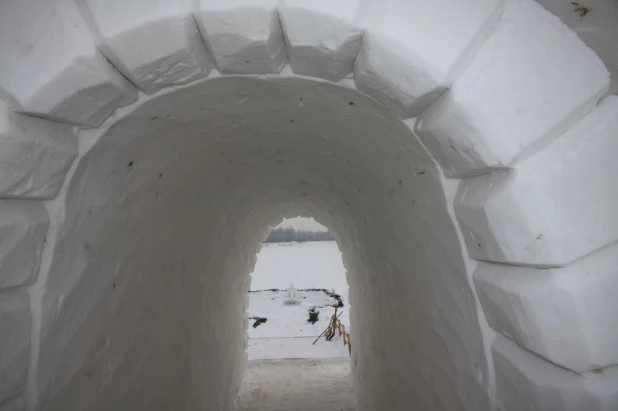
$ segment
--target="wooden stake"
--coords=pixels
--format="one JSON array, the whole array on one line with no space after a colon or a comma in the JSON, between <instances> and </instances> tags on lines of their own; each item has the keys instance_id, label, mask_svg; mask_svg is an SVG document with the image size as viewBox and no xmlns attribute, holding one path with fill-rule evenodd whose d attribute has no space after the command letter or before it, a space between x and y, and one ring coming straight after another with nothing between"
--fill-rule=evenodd
<instances>
[{"instance_id":1,"label":"wooden stake","mask_svg":"<svg viewBox=\"0 0 618 411\"><path fill-rule=\"evenodd\" d=\"M323 331L313 343L312 345L316 345L315 344L324 334L330 327L331 322L329 322L329 324L327 328ZM343 314L343 310L336 318L337 319Z\"/></svg>"}]
</instances>

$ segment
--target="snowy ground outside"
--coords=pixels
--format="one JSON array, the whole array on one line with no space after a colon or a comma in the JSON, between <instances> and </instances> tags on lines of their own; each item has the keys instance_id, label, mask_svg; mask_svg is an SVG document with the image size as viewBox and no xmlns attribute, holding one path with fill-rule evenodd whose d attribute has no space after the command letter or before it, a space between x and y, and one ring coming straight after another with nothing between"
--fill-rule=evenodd
<instances>
[{"instance_id":1,"label":"snowy ground outside","mask_svg":"<svg viewBox=\"0 0 618 411\"><path fill-rule=\"evenodd\" d=\"M252 278L249 308L249 317L267 317L267 321L254 328L255 320L249 320L249 343L248 352L249 360L291 358L326 358L349 357L348 349L338 335L329 342L322 338L313 346L312 343L328 325L331 316L335 310L332 305L337 304L337 300L321 291L299 291L303 289L321 289L334 290L342 299L345 306L337 310L344 313L339 317L349 333L349 320L348 289L340 253L335 242L312 242L310 243L285 243L265 244L258 256L258 260ZM298 304L286 305L290 285L297 289L296 298ZM308 322L308 310L315 306L319 312L319 320L314 324ZM283 291L258 291L258 290L279 289Z\"/></svg>"}]
</instances>

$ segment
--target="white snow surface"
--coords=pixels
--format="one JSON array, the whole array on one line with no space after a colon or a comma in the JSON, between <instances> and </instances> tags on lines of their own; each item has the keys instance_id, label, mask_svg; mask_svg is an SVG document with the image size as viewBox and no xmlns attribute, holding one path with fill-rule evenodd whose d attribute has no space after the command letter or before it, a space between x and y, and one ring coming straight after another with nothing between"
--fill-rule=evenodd
<instances>
[{"instance_id":1,"label":"white snow surface","mask_svg":"<svg viewBox=\"0 0 618 411\"><path fill-rule=\"evenodd\" d=\"M345 275L345 270L337 244L333 241L326 242L286 243L265 243L260 251L255 268L251 276L251 290L261 290L274 288L287 289L292 282L296 289L306 288L319 288L334 289L340 294L347 293L348 284Z\"/></svg>"},{"instance_id":2,"label":"white snow surface","mask_svg":"<svg viewBox=\"0 0 618 411\"><path fill-rule=\"evenodd\" d=\"M343 359L312 359L262 360L249 362L247 371L237 399L235 411L353 411L357 410L356 402L350 370L350 362Z\"/></svg>"},{"instance_id":3,"label":"white snow surface","mask_svg":"<svg viewBox=\"0 0 618 411\"><path fill-rule=\"evenodd\" d=\"M337 300L322 291L304 291L303 289L322 289L333 290L342 297L344 307L338 309L338 313L343 312L340 318L349 333L349 321L348 288L340 252L335 242L285 243L265 244L260 253L253 273L248 313L250 317L265 317L268 321L254 328L254 319L249 320L249 333L248 356L249 360L260 359L299 358L322 358L349 357L348 349L338 335L329 342L322 338L314 345L312 344L328 325L330 318L335 310L332 304L337 304ZM296 290L296 297L298 304L288 305L284 304L289 298L288 288L293 284ZM319 319L314 325L308 322L308 310L315 306L319 312ZM282 291L261 291L277 288Z\"/></svg>"}]
</instances>

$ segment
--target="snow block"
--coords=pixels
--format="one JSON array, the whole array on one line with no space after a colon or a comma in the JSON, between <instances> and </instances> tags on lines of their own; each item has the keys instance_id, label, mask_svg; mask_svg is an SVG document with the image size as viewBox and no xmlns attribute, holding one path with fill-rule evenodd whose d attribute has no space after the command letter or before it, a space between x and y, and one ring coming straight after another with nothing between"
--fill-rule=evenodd
<instances>
[{"instance_id":1,"label":"snow block","mask_svg":"<svg viewBox=\"0 0 618 411\"><path fill-rule=\"evenodd\" d=\"M49 121L10 112L4 103L0 101L0 197L6 197L49 199L54 198L63 184L64 176L77 154L77 140L72 127Z\"/></svg>"},{"instance_id":2,"label":"snow block","mask_svg":"<svg viewBox=\"0 0 618 411\"><path fill-rule=\"evenodd\" d=\"M618 300L614 296L618 294L618 245L614 245L576 262L565 268L543 269L480 263L474 273L474 282L488 321L492 328L512 338L521 346L556 364L579 373L618 364L618 315Z\"/></svg>"},{"instance_id":3,"label":"snow block","mask_svg":"<svg viewBox=\"0 0 618 411\"><path fill-rule=\"evenodd\" d=\"M618 220L615 215L618 202L618 161L618 96L608 96L588 115L538 153L521 161L511 173L500 173L463 180L454 207L470 254L475 259L543 267L564 266L618 240Z\"/></svg>"},{"instance_id":4,"label":"snow block","mask_svg":"<svg viewBox=\"0 0 618 411\"><path fill-rule=\"evenodd\" d=\"M492 351L496 373L496 392L499 409L506 411L614 411L618 408L618 367L597 370L582 376L560 368L533 355L518 347L516 343L505 337L497 335L492 346Z\"/></svg>"},{"instance_id":5,"label":"snow block","mask_svg":"<svg viewBox=\"0 0 618 411\"><path fill-rule=\"evenodd\" d=\"M610 87L609 74L598 57L569 29L556 17L531 0L506 0L504 12L495 32L485 43L469 66L448 92L420 116L415 129L449 177L466 177L482 174L493 170L511 167L517 159L560 134L591 110Z\"/></svg>"},{"instance_id":6,"label":"snow block","mask_svg":"<svg viewBox=\"0 0 618 411\"><path fill-rule=\"evenodd\" d=\"M49 222L47 212L41 202L18 200L1 200L0 206L0 290L7 288L30 284L34 281L39 267L41 255Z\"/></svg>"},{"instance_id":7,"label":"snow block","mask_svg":"<svg viewBox=\"0 0 618 411\"><path fill-rule=\"evenodd\" d=\"M0 411L25 411L25 402L22 396L20 395L19 395L1 404L0 405Z\"/></svg>"},{"instance_id":8,"label":"snow block","mask_svg":"<svg viewBox=\"0 0 618 411\"><path fill-rule=\"evenodd\" d=\"M28 294L22 290L13 291L0 293L0 405L25 390L28 369L31 325L31 317Z\"/></svg>"},{"instance_id":9,"label":"snow block","mask_svg":"<svg viewBox=\"0 0 618 411\"><path fill-rule=\"evenodd\" d=\"M135 101L137 97L134 87L110 65L97 49L93 38L73 2L65 1L9 0L0 3L0 95L17 110L68 123L96 127L117 108Z\"/></svg>"},{"instance_id":10,"label":"snow block","mask_svg":"<svg viewBox=\"0 0 618 411\"><path fill-rule=\"evenodd\" d=\"M488 32L498 19L502 0L476 0L461 2L446 0L423 1L419 0L393 0L386 2L374 2L367 14L365 22L366 31L358 58L355 65L355 78L358 87L406 118L415 117L444 92L472 59L486 37Z\"/></svg>"},{"instance_id":11,"label":"snow block","mask_svg":"<svg viewBox=\"0 0 618 411\"><path fill-rule=\"evenodd\" d=\"M185 83L207 76L212 65L192 14L192 8L189 0L174 1L160 0L87 0L81 3L83 16L90 24L96 34L99 47L111 62L128 78L143 91L150 94L166 86Z\"/></svg>"},{"instance_id":12,"label":"snow block","mask_svg":"<svg viewBox=\"0 0 618 411\"><path fill-rule=\"evenodd\" d=\"M256 74L279 73L286 62L285 47L277 10L277 0L198 0L196 15L198 24L210 50L216 61L221 73Z\"/></svg>"},{"instance_id":13,"label":"snow block","mask_svg":"<svg viewBox=\"0 0 618 411\"><path fill-rule=\"evenodd\" d=\"M334 2L327 0L284 0L279 7L280 18L287 47L287 54L290 65L296 74L319 77L334 81L338 81L353 71L354 62L358 54L363 34L362 19L365 10L369 5L369 0L347 0Z\"/></svg>"}]
</instances>

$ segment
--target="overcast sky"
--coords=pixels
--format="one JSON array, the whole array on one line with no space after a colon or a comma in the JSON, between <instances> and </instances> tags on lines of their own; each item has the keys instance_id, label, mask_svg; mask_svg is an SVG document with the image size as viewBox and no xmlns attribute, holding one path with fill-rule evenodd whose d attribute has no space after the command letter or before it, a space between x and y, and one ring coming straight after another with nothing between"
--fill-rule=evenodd
<instances>
[{"instance_id":1,"label":"overcast sky","mask_svg":"<svg viewBox=\"0 0 618 411\"><path fill-rule=\"evenodd\" d=\"M296 217L298 218L286 219L280 224L276 227L280 228L284 228L291 227L297 230L316 231L328 231L327 228L317 222L312 218Z\"/></svg>"}]
</instances>

